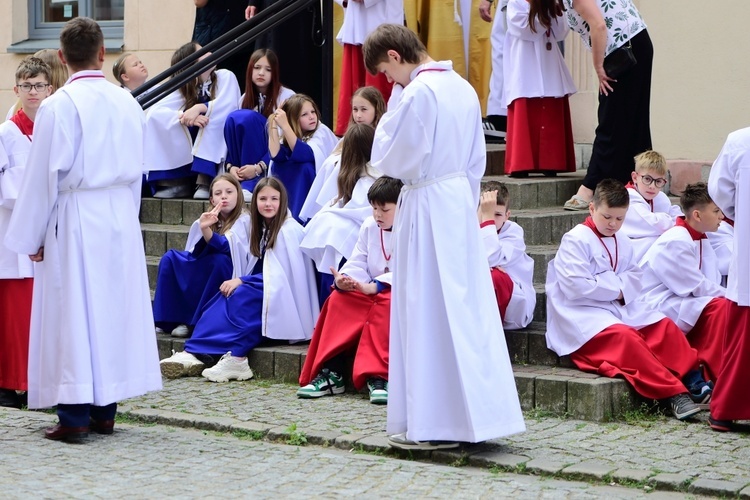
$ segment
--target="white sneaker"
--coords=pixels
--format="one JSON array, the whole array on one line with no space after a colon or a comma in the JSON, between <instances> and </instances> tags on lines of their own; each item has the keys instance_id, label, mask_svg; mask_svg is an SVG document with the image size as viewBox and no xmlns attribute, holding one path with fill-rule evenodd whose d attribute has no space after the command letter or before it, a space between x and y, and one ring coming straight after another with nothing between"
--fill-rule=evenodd
<instances>
[{"instance_id":1,"label":"white sneaker","mask_svg":"<svg viewBox=\"0 0 750 500\"><path fill-rule=\"evenodd\" d=\"M187 337L191 334L187 325L181 324L174 328L171 333L172 336L178 338L185 338Z\"/></svg>"},{"instance_id":2,"label":"white sneaker","mask_svg":"<svg viewBox=\"0 0 750 500\"><path fill-rule=\"evenodd\" d=\"M223 355L219 362L214 366L202 371L202 376L207 379L213 382L226 382L230 380L248 380L253 377L253 373L248 364L247 358L233 357L229 351L227 354Z\"/></svg>"},{"instance_id":3,"label":"white sneaker","mask_svg":"<svg viewBox=\"0 0 750 500\"><path fill-rule=\"evenodd\" d=\"M252 198L252 192L246 189L244 189L242 190L245 203L250 203L250 202Z\"/></svg>"},{"instance_id":4,"label":"white sneaker","mask_svg":"<svg viewBox=\"0 0 750 500\"><path fill-rule=\"evenodd\" d=\"M163 329L159 327L155 327L155 333L158 334L163 334L165 333Z\"/></svg>"},{"instance_id":5,"label":"white sneaker","mask_svg":"<svg viewBox=\"0 0 750 500\"><path fill-rule=\"evenodd\" d=\"M199 184L196 189L194 194L193 195L193 199L197 199L208 200L210 196L209 187L210 186Z\"/></svg>"},{"instance_id":6,"label":"white sneaker","mask_svg":"<svg viewBox=\"0 0 750 500\"><path fill-rule=\"evenodd\" d=\"M160 367L162 375L166 378L172 379L187 376L196 376L200 375L206 365L193 355L187 352L183 351L175 353L173 350L173 355L160 361Z\"/></svg>"}]
</instances>

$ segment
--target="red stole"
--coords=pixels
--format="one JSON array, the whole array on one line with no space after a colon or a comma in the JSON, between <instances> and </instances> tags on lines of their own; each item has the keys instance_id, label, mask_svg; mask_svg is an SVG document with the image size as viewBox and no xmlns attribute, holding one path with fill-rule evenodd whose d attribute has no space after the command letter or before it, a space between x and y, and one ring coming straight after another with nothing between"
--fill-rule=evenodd
<instances>
[{"instance_id":1,"label":"red stole","mask_svg":"<svg viewBox=\"0 0 750 500\"><path fill-rule=\"evenodd\" d=\"M22 133L30 140L33 133L33 129L34 123L26 114L21 108L19 111L10 118L10 121L14 123Z\"/></svg>"},{"instance_id":2,"label":"red stole","mask_svg":"<svg viewBox=\"0 0 750 500\"><path fill-rule=\"evenodd\" d=\"M691 227L686 221L684 215L677 218L675 226L683 227L687 230L691 237L692 241L699 241L699 270L702 266L702 240L707 238L706 234L698 231Z\"/></svg>"}]
</instances>

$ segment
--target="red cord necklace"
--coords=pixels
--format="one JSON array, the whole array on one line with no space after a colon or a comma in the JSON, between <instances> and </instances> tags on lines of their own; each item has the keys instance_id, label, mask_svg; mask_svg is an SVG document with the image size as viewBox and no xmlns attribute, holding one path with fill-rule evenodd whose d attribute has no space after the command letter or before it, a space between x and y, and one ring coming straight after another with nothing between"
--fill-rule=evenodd
<instances>
[{"instance_id":1,"label":"red cord necklace","mask_svg":"<svg viewBox=\"0 0 750 500\"><path fill-rule=\"evenodd\" d=\"M389 271L389 267L388 265L391 258L392 254L387 254L385 250L383 233L383 229L380 229L380 234L381 250L384 258L386 262L386 265L383 272L388 273Z\"/></svg>"}]
</instances>

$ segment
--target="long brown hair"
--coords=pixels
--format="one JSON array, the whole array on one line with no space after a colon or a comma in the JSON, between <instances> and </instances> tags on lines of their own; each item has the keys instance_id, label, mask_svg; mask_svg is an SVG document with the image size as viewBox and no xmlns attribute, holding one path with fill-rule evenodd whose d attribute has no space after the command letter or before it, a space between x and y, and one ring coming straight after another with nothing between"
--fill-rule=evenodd
<instances>
[{"instance_id":1,"label":"long brown hair","mask_svg":"<svg viewBox=\"0 0 750 500\"><path fill-rule=\"evenodd\" d=\"M354 97L360 97L368 101L373 106L375 113L373 123L370 125L375 128L386 111L386 103L380 90L373 86L365 86L357 89L352 95L352 101ZM350 126L355 123L352 113L349 124Z\"/></svg>"},{"instance_id":2,"label":"long brown hair","mask_svg":"<svg viewBox=\"0 0 750 500\"><path fill-rule=\"evenodd\" d=\"M262 256L261 249L261 241L263 237L264 229L267 233L266 250L273 248L282 226L287 217L288 205L288 199L287 192L281 181L273 177L264 177L258 182L254 188L250 208L251 226L252 224L250 239L250 250L253 255L260 258ZM280 198L279 208L273 219L269 221L261 215L258 207L257 198L264 187L269 187L276 190L280 193Z\"/></svg>"},{"instance_id":3,"label":"long brown hair","mask_svg":"<svg viewBox=\"0 0 750 500\"><path fill-rule=\"evenodd\" d=\"M367 174L367 166L370 161L375 129L369 125L356 123L349 126L342 140L342 153L340 163L340 170L337 179L338 195L333 204L341 201L343 206L351 200L354 188L359 179Z\"/></svg>"},{"instance_id":4,"label":"long brown hair","mask_svg":"<svg viewBox=\"0 0 750 500\"><path fill-rule=\"evenodd\" d=\"M295 94L285 101L281 108L286 113L289 124L296 137L306 142L314 133L320 125L321 121L320 111L313 99L304 94ZM310 102L317 115L316 130L303 133L299 124L300 117L302 111L302 107L305 102Z\"/></svg>"},{"instance_id":5,"label":"long brown hair","mask_svg":"<svg viewBox=\"0 0 750 500\"><path fill-rule=\"evenodd\" d=\"M222 235L229 231L233 225L244 211L244 206L245 202L242 188L238 180L233 176L227 173L223 173L214 178L209 187L210 197L212 199L214 185L219 181L223 180L228 182L235 187L237 194L237 201L236 205L230 214L222 221L222 213L219 214L219 221L211 227L212 231ZM212 208L216 206L211 202L209 202Z\"/></svg>"},{"instance_id":6,"label":"long brown hair","mask_svg":"<svg viewBox=\"0 0 750 500\"><path fill-rule=\"evenodd\" d=\"M180 93L185 100L185 104L184 109L187 110L199 102L200 75L185 83L179 90ZM195 42L189 42L176 50L171 59L170 64L173 66L182 60L199 50L199 45ZM215 99L216 89L216 72L212 71L210 77L211 84L210 95L210 100ZM175 73L172 77L173 78L185 71L186 68Z\"/></svg>"},{"instance_id":7,"label":"long brown hair","mask_svg":"<svg viewBox=\"0 0 750 500\"><path fill-rule=\"evenodd\" d=\"M252 53L247 66L246 73L246 85L244 97L241 106L244 109L254 109L260 103L260 92L252 81L252 75L255 64L264 57L268 60L269 65L271 68L271 80L265 95L264 107L258 111L267 118L275 111L281 88L279 63L277 55L270 49L258 49Z\"/></svg>"},{"instance_id":8,"label":"long brown hair","mask_svg":"<svg viewBox=\"0 0 750 500\"><path fill-rule=\"evenodd\" d=\"M533 33L537 33L535 24L537 19L544 30L549 30L551 27L553 19L562 15L562 14L566 9L559 0L529 0L530 11L529 16L529 27Z\"/></svg>"}]
</instances>

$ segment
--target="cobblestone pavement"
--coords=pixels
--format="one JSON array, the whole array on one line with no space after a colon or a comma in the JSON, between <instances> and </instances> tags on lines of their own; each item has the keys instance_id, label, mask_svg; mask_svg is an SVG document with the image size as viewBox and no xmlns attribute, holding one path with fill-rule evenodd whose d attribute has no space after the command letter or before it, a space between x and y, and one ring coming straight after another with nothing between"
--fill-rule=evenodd
<instances>
[{"instance_id":1,"label":"cobblestone pavement","mask_svg":"<svg viewBox=\"0 0 750 500\"><path fill-rule=\"evenodd\" d=\"M571 499L683 498L684 494L660 492L649 494L635 489L491 471L474 468L425 463L344 451L337 448L305 447L242 439L230 434L156 425L118 425L113 436L92 435L85 444L73 445L43 440L41 429L57 421L53 414L0 409L0 490L3 498L135 498L196 497L311 498L357 497L362 498L517 498Z\"/></svg>"},{"instance_id":2,"label":"cobblestone pavement","mask_svg":"<svg viewBox=\"0 0 750 500\"><path fill-rule=\"evenodd\" d=\"M559 479L584 480L603 485L614 482L629 485L631 493L652 490L750 498L750 435L734 433L722 434L710 430L705 420L683 423L667 417L648 417L630 424L623 422L599 423L527 414L527 432L477 445L467 445L456 451L413 454L413 458L440 463L469 465L476 473L480 468L549 476L546 485ZM388 446L384 427L387 408L370 404L364 394L348 394L311 400L296 399L294 386L262 380L216 384L198 378L166 380L164 390L123 402L119 411L129 422L146 422L232 433L262 441L289 441L303 435L310 445L328 446L316 453L334 453L336 449L367 451L391 456L397 453ZM14 412L13 421L33 428L41 417L54 421L55 416L36 412ZM135 434L156 432L137 425ZM6 458L3 444L0 459ZM4 426L0 418L0 435Z\"/></svg>"}]
</instances>

